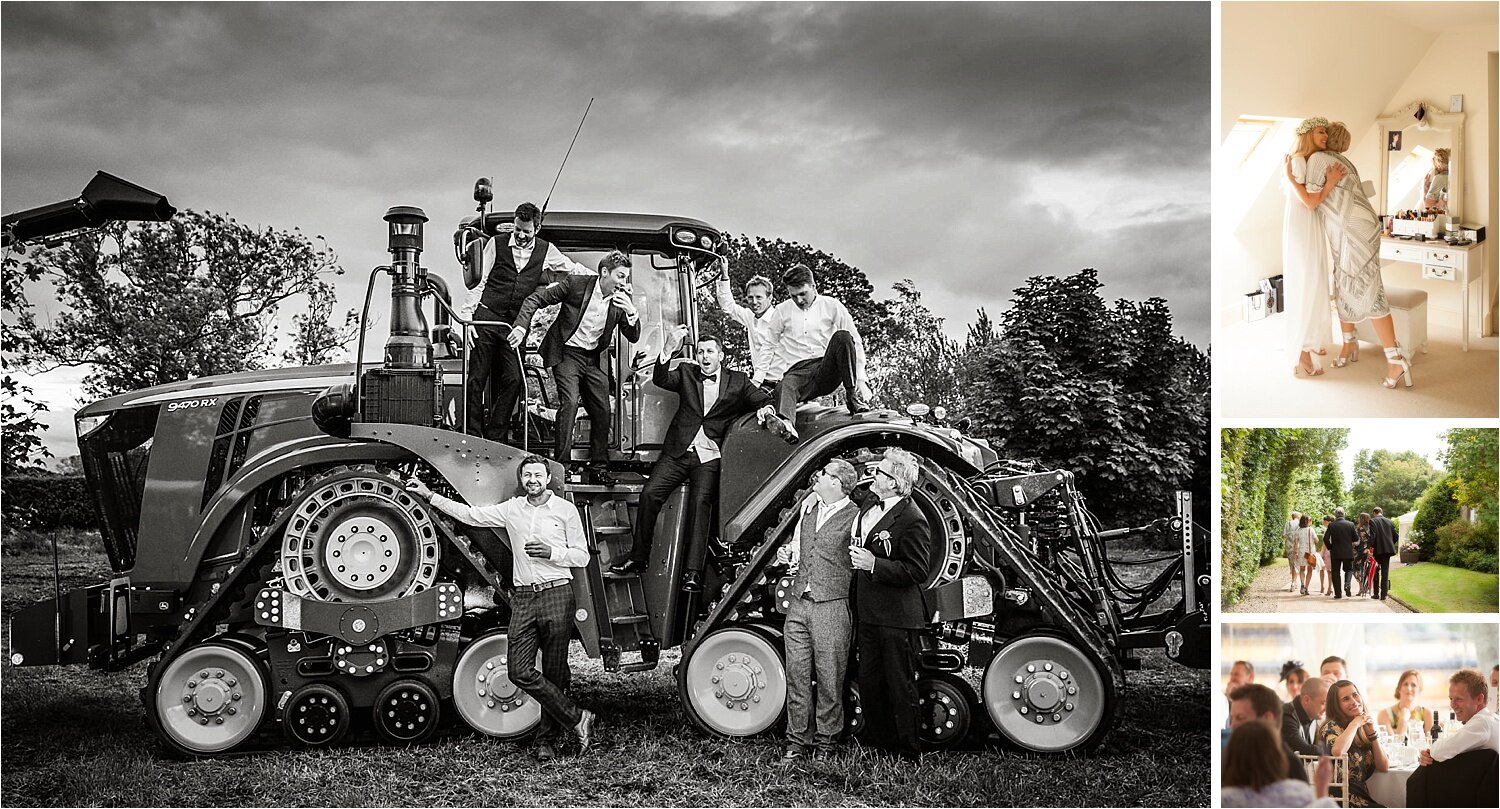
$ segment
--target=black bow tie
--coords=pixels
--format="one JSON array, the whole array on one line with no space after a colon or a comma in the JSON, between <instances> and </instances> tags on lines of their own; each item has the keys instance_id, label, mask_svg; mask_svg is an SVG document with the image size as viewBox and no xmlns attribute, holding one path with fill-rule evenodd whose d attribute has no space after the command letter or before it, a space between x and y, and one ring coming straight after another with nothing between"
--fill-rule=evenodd
<instances>
[{"instance_id":1,"label":"black bow tie","mask_svg":"<svg viewBox=\"0 0 1500 809\"><path fill-rule=\"evenodd\" d=\"M701 374L702 381L707 382L717 382L719 378L718 373L710 375L706 374Z\"/></svg>"}]
</instances>

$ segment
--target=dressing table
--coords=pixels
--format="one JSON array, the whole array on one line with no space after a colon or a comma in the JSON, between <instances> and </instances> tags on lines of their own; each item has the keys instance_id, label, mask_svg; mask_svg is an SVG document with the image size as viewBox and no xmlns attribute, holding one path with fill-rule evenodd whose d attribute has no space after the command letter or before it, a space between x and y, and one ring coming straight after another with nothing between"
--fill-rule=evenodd
<instances>
[{"instance_id":1,"label":"dressing table","mask_svg":"<svg viewBox=\"0 0 1500 809\"><path fill-rule=\"evenodd\" d=\"M1419 265L1422 269L1422 277L1428 279L1457 282L1462 312L1462 349L1468 352L1470 333L1470 284L1475 274L1481 279L1481 300L1488 300L1487 285L1484 281L1484 241L1461 246L1450 246L1441 241L1422 242L1382 236L1379 255L1382 262L1403 262Z\"/></svg>"}]
</instances>

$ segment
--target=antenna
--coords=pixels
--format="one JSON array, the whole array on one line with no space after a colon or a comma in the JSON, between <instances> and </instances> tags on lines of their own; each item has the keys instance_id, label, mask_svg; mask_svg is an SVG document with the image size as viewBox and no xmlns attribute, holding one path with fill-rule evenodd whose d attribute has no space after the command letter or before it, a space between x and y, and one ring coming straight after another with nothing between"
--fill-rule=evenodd
<instances>
[{"instance_id":1,"label":"antenna","mask_svg":"<svg viewBox=\"0 0 1500 809\"><path fill-rule=\"evenodd\" d=\"M542 217L544 218L550 201L550 197L554 191L563 169L580 132L593 103L594 98L591 97L588 105L560 166L551 188L541 210Z\"/></svg>"}]
</instances>

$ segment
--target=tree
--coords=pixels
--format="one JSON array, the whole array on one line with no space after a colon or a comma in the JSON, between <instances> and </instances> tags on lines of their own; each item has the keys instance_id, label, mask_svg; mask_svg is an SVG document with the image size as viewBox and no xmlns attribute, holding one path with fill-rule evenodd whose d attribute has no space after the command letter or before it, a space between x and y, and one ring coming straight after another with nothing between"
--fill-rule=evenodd
<instances>
[{"instance_id":1,"label":"tree","mask_svg":"<svg viewBox=\"0 0 1500 809\"><path fill-rule=\"evenodd\" d=\"M0 457L0 475L9 476L14 473L42 468L42 460L51 456L39 434L47 428L36 417L39 412L48 410L45 404L33 398L33 391L12 375L12 370L23 365L22 359L32 355L36 346L30 338L30 329L34 322L33 310L25 292L25 284L40 279L39 271L29 262L21 262L15 252L7 250L0 268L0 298L6 318L0 322L0 344L5 347L0 362L4 374L0 376Z\"/></svg>"},{"instance_id":2,"label":"tree","mask_svg":"<svg viewBox=\"0 0 1500 809\"><path fill-rule=\"evenodd\" d=\"M1443 461L1453 478L1454 495L1458 504L1475 510L1482 522L1496 523L1497 490L1500 486L1500 441L1496 441L1500 432L1493 428L1453 428L1445 432L1446 448L1442 454Z\"/></svg>"},{"instance_id":3,"label":"tree","mask_svg":"<svg viewBox=\"0 0 1500 809\"><path fill-rule=\"evenodd\" d=\"M321 237L309 238L297 230L256 229L223 215L184 210L167 223L113 223L55 248L41 250L29 261L36 276L49 279L65 309L49 323L20 323L35 351L29 365L33 371L68 366L88 366L84 391L96 397L185 379L266 367L274 349L278 306L293 296L308 295L315 308L305 318L331 315L330 276L343 273L336 256ZM343 343L308 319L298 326L304 342L293 353L322 357Z\"/></svg>"},{"instance_id":4,"label":"tree","mask_svg":"<svg viewBox=\"0 0 1500 809\"><path fill-rule=\"evenodd\" d=\"M1356 456L1354 467L1354 478L1350 492L1352 513L1372 512L1374 507L1381 507L1387 515L1394 517L1408 512L1429 485L1439 477L1439 471L1421 455L1413 451L1392 452L1384 449L1369 450L1361 449Z\"/></svg>"},{"instance_id":5,"label":"tree","mask_svg":"<svg viewBox=\"0 0 1500 809\"><path fill-rule=\"evenodd\" d=\"M1000 318L998 330L988 335L970 330L970 344L975 350L967 411L979 435L990 439L1003 456L1073 471L1090 505L1108 524L1133 523L1159 516L1177 488L1194 490L1194 479L1207 483L1208 372L1206 355L1171 334L1171 317L1164 301L1106 303L1098 293L1102 286L1092 268L1069 277L1029 277ZM1200 513L1207 514L1206 490Z\"/></svg>"},{"instance_id":6,"label":"tree","mask_svg":"<svg viewBox=\"0 0 1500 809\"><path fill-rule=\"evenodd\" d=\"M1418 554L1421 561L1431 561L1437 546L1439 529L1460 519L1459 505L1454 496L1454 476L1450 473L1433 482L1424 492L1416 503L1417 514L1410 529L1402 539L1416 541L1419 546Z\"/></svg>"},{"instance_id":7,"label":"tree","mask_svg":"<svg viewBox=\"0 0 1500 809\"><path fill-rule=\"evenodd\" d=\"M336 303L336 297L331 285L319 283L307 293L308 300L307 311L293 316L293 347L282 354L283 363L292 366L315 366L332 362L336 353L345 348L358 333L359 319L354 309L347 310L342 327L336 327L331 323Z\"/></svg>"},{"instance_id":8,"label":"tree","mask_svg":"<svg viewBox=\"0 0 1500 809\"><path fill-rule=\"evenodd\" d=\"M954 413L961 407L963 386L960 373L961 347L942 332L943 320L933 315L921 301L921 294L910 279L903 279L892 286L898 297L884 302L889 328L885 341L867 352L867 370L876 401L898 409L909 403L920 402L934 407L941 406Z\"/></svg>"}]
</instances>

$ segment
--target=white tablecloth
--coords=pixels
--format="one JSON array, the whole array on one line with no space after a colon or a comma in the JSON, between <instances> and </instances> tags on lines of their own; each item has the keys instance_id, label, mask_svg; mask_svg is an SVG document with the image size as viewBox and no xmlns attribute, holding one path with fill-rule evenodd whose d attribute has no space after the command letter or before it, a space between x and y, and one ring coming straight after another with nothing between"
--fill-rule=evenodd
<instances>
[{"instance_id":1,"label":"white tablecloth","mask_svg":"<svg viewBox=\"0 0 1500 809\"><path fill-rule=\"evenodd\" d=\"M1373 773L1366 783L1367 788L1371 796L1376 802L1388 807L1406 807L1406 782L1416 770L1416 767L1398 769L1393 768L1383 773Z\"/></svg>"}]
</instances>

